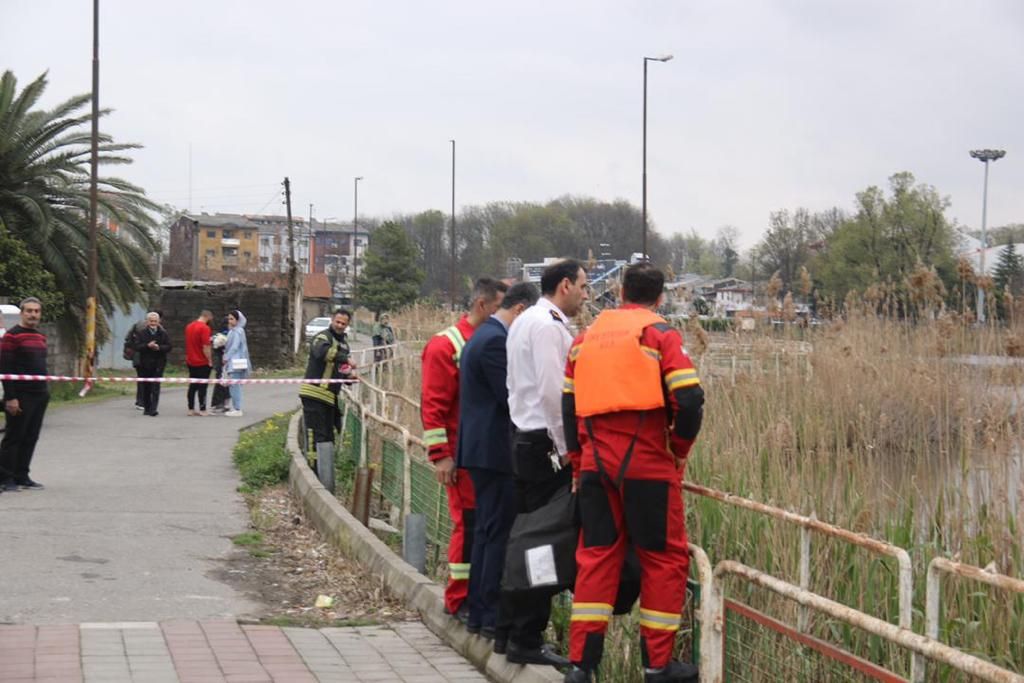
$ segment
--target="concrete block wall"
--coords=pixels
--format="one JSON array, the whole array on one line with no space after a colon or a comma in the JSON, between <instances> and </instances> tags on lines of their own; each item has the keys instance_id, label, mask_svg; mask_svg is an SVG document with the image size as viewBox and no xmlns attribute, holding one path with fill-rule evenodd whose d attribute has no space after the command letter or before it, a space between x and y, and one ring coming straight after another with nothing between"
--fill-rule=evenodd
<instances>
[{"instance_id":1,"label":"concrete block wall","mask_svg":"<svg viewBox=\"0 0 1024 683\"><path fill-rule=\"evenodd\" d=\"M214 330L219 329L221 318L234 308L240 310L247 318L246 333L252 365L258 368L281 368L291 364L291 331L289 327L287 290L282 289L232 285L185 289L164 289L154 300L152 308L162 312L164 326L170 335L173 347L167 362L181 366L185 365L184 328L197 317L201 310L208 309L214 313Z\"/></svg>"}]
</instances>

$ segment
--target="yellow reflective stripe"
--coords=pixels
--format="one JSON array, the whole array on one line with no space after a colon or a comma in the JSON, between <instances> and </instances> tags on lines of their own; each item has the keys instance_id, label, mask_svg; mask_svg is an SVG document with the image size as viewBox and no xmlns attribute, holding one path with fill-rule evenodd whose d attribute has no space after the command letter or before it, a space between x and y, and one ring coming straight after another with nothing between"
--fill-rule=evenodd
<instances>
[{"instance_id":1,"label":"yellow reflective stripe","mask_svg":"<svg viewBox=\"0 0 1024 683\"><path fill-rule=\"evenodd\" d=\"M470 575L471 564L467 563L449 563L449 574L452 579L461 580L468 579Z\"/></svg>"},{"instance_id":2,"label":"yellow reflective stripe","mask_svg":"<svg viewBox=\"0 0 1024 683\"><path fill-rule=\"evenodd\" d=\"M648 628L659 630L674 631L679 630L679 625L682 615L680 614L663 612L641 608L639 624Z\"/></svg>"},{"instance_id":3,"label":"yellow reflective stripe","mask_svg":"<svg viewBox=\"0 0 1024 683\"><path fill-rule=\"evenodd\" d=\"M299 395L325 402L334 405L337 396L328 389L318 385L308 384L301 384L299 391Z\"/></svg>"},{"instance_id":4,"label":"yellow reflective stripe","mask_svg":"<svg viewBox=\"0 0 1024 683\"><path fill-rule=\"evenodd\" d=\"M613 605L606 603L573 602L572 607L573 613L601 613L612 614L613 610Z\"/></svg>"},{"instance_id":5,"label":"yellow reflective stripe","mask_svg":"<svg viewBox=\"0 0 1024 683\"><path fill-rule=\"evenodd\" d=\"M668 385L669 392L682 388L699 385L701 380L695 377L693 378L677 380Z\"/></svg>"},{"instance_id":6,"label":"yellow reflective stripe","mask_svg":"<svg viewBox=\"0 0 1024 683\"><path fill-rule=\"evenodd\" d=\"M663 355L656 349L642 345L640 347L643 352L654 359L660 361Z\"/></svg>"},{"instance_id":7,"label":"yellow reflective stripe","mask_svg":"<svg viewBox=\"0 0 1024 683\"><path fill-rule=\"evenodd\" d=\"M570 621L583 622L608 622L613 612L613 606L609 604L605 603L574 602L572 606L572 612Z\"/></svg>"},{"instance_id":8,"label":"yellow reflective stripe","mask_svg":"<svg viewBox=\"0 0 1024 683\"><path fill-rule=\"evenodd\" d=\"M443 336L447 338L452 342L454 349L453 360L457 368L460 364L461 354L466 342L457 326L452 326L439 333L438 336Z\"/></svg>"},{"instance_id":9,"label":"yellow reflective stripe","mask_svg":"<svg viewBox=\"0 0 1024 683\"><path fill-rule=\"evenodd\" d=\"M664 380L669 391L674 391L678 389L690 386L699 385L700 381L695 368L684 369L676 370L666 374Z\"/></svg>"},{"instance_id":10,"label":"yellow reflective stripe","mask_svg":"<svg viewBox=\"0 0 1024 683\"><path fill-rule=\"evenodd\" d=\"M569 358L571 361L575 361L579 355L582 348L582 344L574 346L570 349Z\"/></svg>"},{"instance_id":11,"label":"yellow reflective stripe","mask_svg":"<svg viewBox=\"0 0 1024 683\"><path fill-rule=\"evenodd\" d=\"M574 380L569 377L565 377L563 384L563 393L570 394L574 393Z\"/></svg>"},{"instance_id":12,"label":"yellow reflective stripe","mask_svg":"<svg viewBox=\"0 0 1024 683\"><path fill-rule=\"evenodd\" d=\"M665 375L664 379L667 384L681 378L693 378L697 377L697 371L693 368L686 369L681 369L670 372Z\"/></svg>"},{"instance_id":13,"label":"yellow reflective stripe","mask_svg":"<svg viewBox=\"0 0 1024 683\"><path fill-rule=\"evenodd\" d=\"M446 428L440 428L430 429L424 431L424 442L428 447L448 443Z\"/></svg>"}]
</instances>

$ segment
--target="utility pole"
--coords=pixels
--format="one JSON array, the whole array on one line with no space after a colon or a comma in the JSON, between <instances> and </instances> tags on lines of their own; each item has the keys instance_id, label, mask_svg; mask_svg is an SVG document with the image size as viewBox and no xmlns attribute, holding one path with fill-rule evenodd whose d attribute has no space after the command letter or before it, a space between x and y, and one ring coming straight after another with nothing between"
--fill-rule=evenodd
<instances>
[{"instance_id":1,"label":"utility pole","mask_svg":"<svg viewBox=\"0 0 1024 683\"><path fill-rule=\"evenodd\" d=\"M99 89L99 0L93 0L93 48L92 71L92 102L89 225L89 243L85 337L85 362L84 375L86 379L85 391L90 387L95 363L95 337L98 302L98 149Z\"/></svg>"},{"instance_id":2,"label":"utility pole","mask_svg":"<svg viewBox=\"0 0 1024 683\"><path fill-rule=\"evenodd\" d=\"M301 306L299 299L298 274L295 256L295 239L291 206L291 191L289 178L285 177L283 182L285 194L289 249L289 261L288 282L289 302L288 309L290 318L289 322L294 331L292 349L292 354L297 350L298 342L298 328L299 310Z\"/></svg>"},{"instance_id":3,"label":"utility pole","mask_svg":"<svg viewBox=\"0 0 1024 683\"><path fill-rule=\"evenodd\" d=\"M356 309L357 305L356 300L358 281L359 266L358 257L359 250L358 237L358 187L359 181L363 179L361 176L354 177L354 204L353 227L353 273L351 303L351 310L352 316L351 321L352 335L354 340L358 334L357 327L355 323Z\"/></svg>"},{"instance_id":4,"label":"utility pole","mask_svg":"<svg viewBox=\"0 0 1024 683\"><path fill-rule=\"evenodd\" d=\"M450 277L450 306L453 313L456 309L456 225L455 202L455 156L456 140L450 140L452 148L452 177L451 188L452 192L451 203L451 213L450 256L451 260Z\"/></svg>"}]
</instances>

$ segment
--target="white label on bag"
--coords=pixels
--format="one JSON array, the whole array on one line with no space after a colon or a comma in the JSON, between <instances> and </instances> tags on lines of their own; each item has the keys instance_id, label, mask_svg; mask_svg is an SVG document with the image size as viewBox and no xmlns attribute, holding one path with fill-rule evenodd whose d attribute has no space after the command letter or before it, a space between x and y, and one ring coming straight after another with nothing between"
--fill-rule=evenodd
<instances>
[{"instance_id":1,"label":"white label on bag","mask_svg":"<svg viewBox=\"0 0 1024 683\"><path fill-rule=\"evenodd\" d=\"M236 358L231 360L231 370L236 371L249 370L249 364L248 359L244 358Z\"/></svg>"},{"instance_id":2,"label":"white label on bag","mask_svg":"<svg viewBox=\"0 0 1024 683\"><path fill-rule=\"evenodd\" d=\"M532 587L558 584L558 578L552 544L542 545L526 550L526 560L529 582Z\"/></svg>"}]
</instances>

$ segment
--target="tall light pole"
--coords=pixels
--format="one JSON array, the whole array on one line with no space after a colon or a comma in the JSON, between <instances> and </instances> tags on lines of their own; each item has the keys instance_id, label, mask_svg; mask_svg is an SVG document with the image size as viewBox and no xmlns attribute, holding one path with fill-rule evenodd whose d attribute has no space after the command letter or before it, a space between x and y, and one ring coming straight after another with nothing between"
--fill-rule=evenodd
<instances>
[{"instance_id":1,"label":"tall light pole","mask_svg":"<svg viewBox=\"0 0 1024 683\"><path fill-rule=\"evenodd\" d=\"M455 203L455 162L456 142L453 138L451 141L452 157L452 163L451 173L452 177L451 186L451 216L450 239L450 257L451 261L450 278L450 307L453 312L456 310L455 306L456 266L456 226Z\"/></svg>"},{"instance_id":2,"label":"tall light pole","mask_svg":"<svg viewBox=\"0 0 1024 683\"><path fill-rule=\"evenodd\" d=\"M643 131L642 192L642 247L643 259L647 261L647 173L646 169L647 163L647 67L649 61L668 62L674 57L670 54L657 57L643 57Z\"/></svg>"},{"instance_id":3,"label":"tall light pole","mask_svg":"<svg viewBox=\"0 0 1024 683\"><path fill-rule=\"evenodd\" d=\"M95 337L98 302L98 145L99 93L99 0L93 0L93 39L92 84L91 150L90 173L89 228L89 240L85 334L85 363L84 373L87 380L83 391L87 391L91 384L95 362Z\"/></svg>"},{"instance_id":4,"label":"tall light pole","mask_svg":"<svg viewBox=\"0 0 1024 683\"><path fill-rule=\"evenodd\" d=\"M362 175L354 178L354 207L353 230L353 274L351 304L353 319L355 315L356 305L356 296L358 276L358 193L359 181L363 179ZM354 323L353 325L353 337L357 334Z\"/></svg>"},{"instance_id":5,"label":"tall light pole","mask_svg":"<svg viewBox=\"0 0 1024 683\"><path fill-rule=\"evenodd\" d=\"M979 277L985 276L985 259L987 244L986 226L987 222L987 191L989 167L989 163L1005 157L1005 150L983 149L981 150L971 150L969 153L971 157L983 162L985 166L984 179L982 225ZM979 286L977 290L977 320L981 323L985 322L984 301L984 290Z\"/></svg>"}]
</instances>

